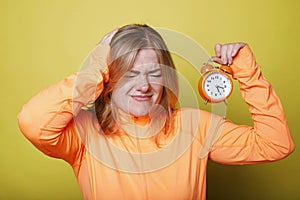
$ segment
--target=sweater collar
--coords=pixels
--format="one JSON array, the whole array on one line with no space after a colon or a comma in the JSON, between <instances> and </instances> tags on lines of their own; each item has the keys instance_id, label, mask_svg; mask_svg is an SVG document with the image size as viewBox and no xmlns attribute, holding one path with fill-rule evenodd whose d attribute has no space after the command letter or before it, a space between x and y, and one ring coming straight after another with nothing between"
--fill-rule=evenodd
<instances>
[{"instance_id":1,"label":"sweater collar","mask_svg":"<svg viewBox=\"0 0 300 200\"><path fill-rule=\"evenodd\" d=\"M120 109L116 109L115 113L115 117L116 125L120 128L121 132L122 132L129 135L133 137L144 139L150 138L160 133L164 128L166 123L167 117L167 113L161 105L156 105L155 108L150 111L148 115L139 117L137 117L125 112Z\"/></svg>"}]
</instances>

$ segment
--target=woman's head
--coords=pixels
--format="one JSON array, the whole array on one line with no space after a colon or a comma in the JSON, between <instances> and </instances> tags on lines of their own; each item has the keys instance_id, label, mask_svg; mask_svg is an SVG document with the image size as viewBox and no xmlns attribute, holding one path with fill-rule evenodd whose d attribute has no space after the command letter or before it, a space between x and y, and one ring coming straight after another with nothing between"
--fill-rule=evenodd
<instances>
[{"instance_id":1,"label":"woman's head","mask_svg":"<svg viewBox=\"0 0 300 200\"><path fill-rule=\"evenodd\" d=\"M113 108L118 108L127 113L137 117L148 115L153 106L160 104L170 115L172 109L177 101L177 93L178 87L177 78L173 62L165 44L160 35L153 29L146 25L127 25L119 29L112 39L110 44L111 48L109 60L109 81L105 86L104 90L96 102L96 110L98 119L104 129L113 122ZM104 119L108 122L103 123Z\"/></svg>"}]
</instances>

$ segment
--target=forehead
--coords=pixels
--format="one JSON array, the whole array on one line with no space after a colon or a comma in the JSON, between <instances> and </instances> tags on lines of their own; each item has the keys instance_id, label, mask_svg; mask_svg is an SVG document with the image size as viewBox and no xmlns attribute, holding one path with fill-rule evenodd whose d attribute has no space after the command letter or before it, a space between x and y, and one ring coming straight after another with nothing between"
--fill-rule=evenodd
<instances>
[{"instance_id":1,"label":"forehead","mask_svg":"<svg viewBox=\"0 0 300 200\"><path fill-rule=\"evenodd\" d=\"M139 51L136 57L133 65L133 69L137 69L152 68L159 68L158 62L159 64L158 58L156 52L152 49L143 49Z\"/></svg>"}]
</instances>

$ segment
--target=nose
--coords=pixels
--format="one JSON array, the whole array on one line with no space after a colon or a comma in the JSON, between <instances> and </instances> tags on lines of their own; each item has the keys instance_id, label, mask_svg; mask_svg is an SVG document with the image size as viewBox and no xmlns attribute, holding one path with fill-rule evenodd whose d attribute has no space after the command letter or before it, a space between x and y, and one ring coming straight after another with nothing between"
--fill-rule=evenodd
<instances>
[{"instance_id":1,"label":"nose","mask_svg":"<svg viewBox=\"0 0 300 200\"><path fill-rule=\"evenodd\" d=\"M147 77L144 76L142 77L137 81L136 85L137 91L139 91L143 93L144 93L148 92L151 88L150 84L147 78Z\"/></svg>"}]
</instances>

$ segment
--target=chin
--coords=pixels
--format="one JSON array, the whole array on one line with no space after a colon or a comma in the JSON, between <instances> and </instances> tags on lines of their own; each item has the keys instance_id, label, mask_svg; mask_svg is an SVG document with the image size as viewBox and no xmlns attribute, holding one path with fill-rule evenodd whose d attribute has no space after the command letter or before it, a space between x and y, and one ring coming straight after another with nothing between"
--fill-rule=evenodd
<instances>
[{"instance_id":1,"label":"chin","mask_svg":"<svg viewBox=\"0 0 300 200\"><path fill-rule=\"evenodd\" d=\"M149 115L149 112L142 111L138 112L139 111L134 111L129 113L135 117L143 117Z\"/></svg>"},{"instance_id":2,"label":"chin","mask_svg":"<svg viewBox=\"0 0 300 200\"><path fill-rule=\"evenodd\" d=\"M144 108L146 107L140 108L137 107L134 109L129 110L129 113L135 117L143 117L149 115L149 111L152 109L148 108Z\"/></svg>"}]
</instances>

